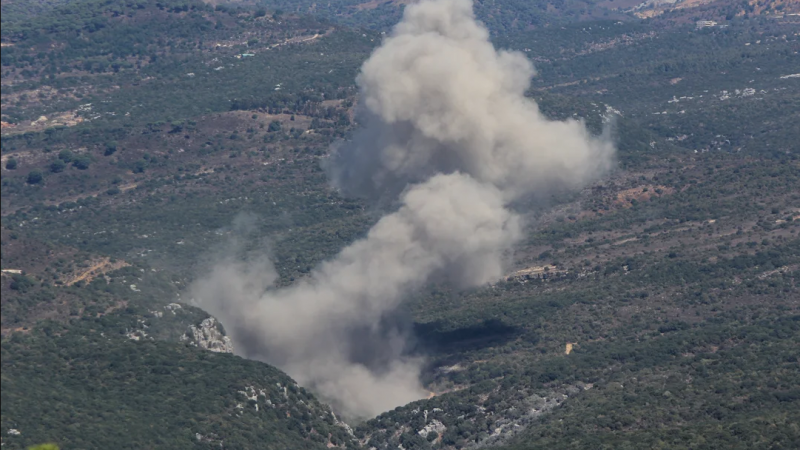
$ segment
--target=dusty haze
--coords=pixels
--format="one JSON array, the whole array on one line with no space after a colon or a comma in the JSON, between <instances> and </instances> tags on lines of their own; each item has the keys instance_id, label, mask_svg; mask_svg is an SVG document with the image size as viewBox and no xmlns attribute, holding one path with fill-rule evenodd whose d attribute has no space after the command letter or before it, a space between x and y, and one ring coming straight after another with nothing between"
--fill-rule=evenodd
<instances>
[{"instance_id":1,"label":"dusty haze","mask_svg":"<svg viewBox=\"0 0 800 450\"><path fill-rule=\"evenodd\" d=\"M265 257L248 260L223 259L192 287L195 300L224 324L239 354L274 364L354 417L369 417L426 396L418 378L422 361L404 356L405 335L385 326L385 320L409 294L435 279L446 279L458 287L471 288L498 279L503 273L504 256L522 236L520 218L506 206L518 196L559 187L579 188L611 167L614 146L605 137L593 137L579 121L553 122L542 117L534 101L523 97L535 69L522 54L494 50L485 28L474 19L470 0L429 0L407 7L401 22L364 64L357 80L361 93L363 127L353 140L339 147L328 162L332 182L346 194L397 197L397 209L380 219L367 234L289 288L273 289L276 271ZM365 352L364 341L372 343Z\"/></svg>"}]
</instances>

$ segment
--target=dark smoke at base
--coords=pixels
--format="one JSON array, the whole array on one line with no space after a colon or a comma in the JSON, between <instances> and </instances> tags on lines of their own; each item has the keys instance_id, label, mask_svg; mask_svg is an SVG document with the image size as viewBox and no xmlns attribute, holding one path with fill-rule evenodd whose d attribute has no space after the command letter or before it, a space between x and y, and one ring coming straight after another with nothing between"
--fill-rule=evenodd
<instances>
[{"instance_id":1,"label":"dark smoke at base","mask_svg":"<svg viewBox=\"0 0 800 450\"><path fill-rule=\"evenodd\" d=\"M312 271L308 277L285 289L270 288L278 275L266 258L247 261L223 260L193 286L192 293L198 304L222 321L240 354L276 365L353 416L368 417L426 396L419 381L421 359L404 356L405 334L386 326L386 321L408 295L435 281L445 280L458 288L476 287L498 279L503 274L504 256L522 236L522 222L507 206L523 196L555 189L579 188L611 168L614 147L606 138L592 136L580 121L548 121L524 94L535 71L529 61L520 53L495 51L484 27L475 21L470 0L429 0L406 8L402 22L364 64L358 78L365 128L333 155L327 168L335 185L348 195L397 195L399 208L381 218L367 234Z\"/></svg>"}]
</instances>

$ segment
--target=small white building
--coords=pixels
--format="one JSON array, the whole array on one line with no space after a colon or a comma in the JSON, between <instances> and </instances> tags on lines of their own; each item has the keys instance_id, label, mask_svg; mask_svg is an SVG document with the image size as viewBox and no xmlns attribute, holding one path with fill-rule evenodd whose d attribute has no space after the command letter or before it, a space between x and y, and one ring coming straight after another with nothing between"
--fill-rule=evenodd
<instances>
[{"instance_id":1,"label":"small white building","mask_svg":"<svg viewBox=\"0 0 800 450\"><path fill-rule=\"evenodd\" d=\"M699 29L710 27L714 27L718 25L716 21L708 20L700 20L696 22L696 28Z\"/></svg>"}]
</instances>

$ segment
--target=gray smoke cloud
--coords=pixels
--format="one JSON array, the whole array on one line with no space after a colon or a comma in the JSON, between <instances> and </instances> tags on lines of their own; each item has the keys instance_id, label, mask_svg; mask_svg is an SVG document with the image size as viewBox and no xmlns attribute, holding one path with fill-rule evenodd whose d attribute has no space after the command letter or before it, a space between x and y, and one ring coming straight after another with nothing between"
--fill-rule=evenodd
<instances>
[{"instance_id":1,"label":"gray smoke cloud","mask_svg":"<svg viewBox=\"0 0 800 450\"><path fill-rule=\"evenodd\" d=\"M396 195L398 208L380 219L365 236L288 288L275 289L276 271L267 259L223 260L193 285L193 296L201 306L217 317L229 332L239 353L277 366L354 417L369 417L427 395L419 381L421 360L403 355L406 336L385 325L385 318L397 309L406 296L434 280L444 279L461 288L477 287L502 277L504 257L522 235L522 219L507 206L521 196L558 187L578 188L610 169L615 149L608 138L592 136L580 121L551 121L542 116L535 102L523 96L535 69L522 54L495 50L484 27L475 20L470 0L428 0L406 7L402 21L364 64L358 79L364 127L353 140L338 147L327 168L336 187L352 195Z\"/></svg>"},{"instance_id":2,"label":"gray smoke cloud","mask_svg":"<svg viewBox=\"0 0 800 450\"><path fill-rule=\"evenodd\" d=\"M366 61L358 78L366 120L366 128L333 159L331 172L337 184L352 193L381 192L386 189L403 189L408 182L423 181L434 174L461 171L479 181L493 184L511 196L551 187L578 187L609 169L614 147L608 138L594 138L580 121L555 122L544 119L535 102L523 96L535 71L531 63L520 53L494 50L487 31L474 18L469 0L442 0L423 2L407 8L403 19L389 39Z\"/></svg>"}]
</instances>

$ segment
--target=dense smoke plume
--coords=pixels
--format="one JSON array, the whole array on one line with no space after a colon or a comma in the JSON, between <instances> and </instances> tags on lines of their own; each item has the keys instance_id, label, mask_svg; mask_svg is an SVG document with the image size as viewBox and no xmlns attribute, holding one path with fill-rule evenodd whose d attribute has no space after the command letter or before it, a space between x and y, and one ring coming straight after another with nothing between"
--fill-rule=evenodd
<instances>
[{"instance_id":1,"label":"dense smoke plume","mask_svg":"<svg viewBox=\"0 0 800 450\"><path fill-rule=\"evenodd\" d=\"M558 187L579 187L603 173L611 164L614 146L604 137L593 137L579 121L550 122L540 114L536 103L523 96L535 69L522 54L494 50L486 29L475 20L470 0L430 0L406 7L402 21L363 65L358 81L364 129L334 153L328 168L335 185L348 195L395 195L399 208L380 219L366 235L314 270L308 277L283 290L270 288L277 275L270 262L225 260L193 286L194 299L223 323L241 355L273 363L353 416L371 416L425 396L419 381L420 361L403 355L405 337L385 327L385 317L397 308L406 295L434 280L444 279L461 288L475 287L497 279L503 274L503 256L521 236L520 218L506 206L521 196Z\"/></svg>"}]
</instances>

